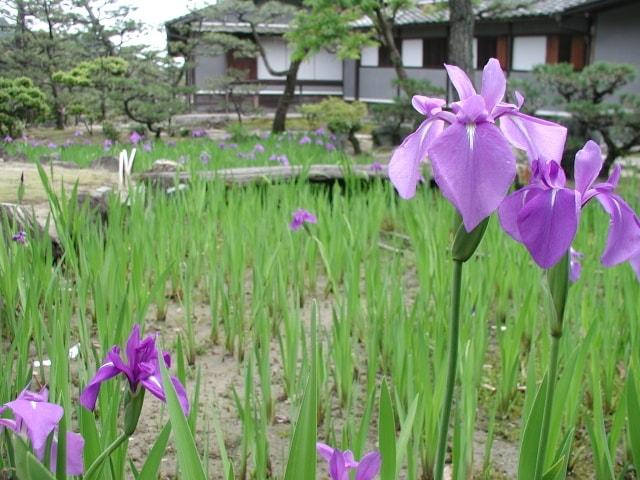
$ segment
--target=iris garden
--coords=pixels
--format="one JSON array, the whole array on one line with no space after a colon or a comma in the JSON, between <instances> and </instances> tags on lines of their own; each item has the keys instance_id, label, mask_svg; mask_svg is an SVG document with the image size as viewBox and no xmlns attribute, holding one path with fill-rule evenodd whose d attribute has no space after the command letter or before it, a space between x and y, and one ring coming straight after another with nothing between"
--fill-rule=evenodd
<instances>
[{"instance_id":1,"label":"iris garden","mask_svg":"<svg viewBox=\"0 0 640 480\"><path fill-rule=\"evenodd\" d=\"M112 197L104 224L76 205L74 191L55 194L44 169L40 169L64 252L62 260L54 263L50 242L42 236L16 230L0 252L0 302L4 351L0 361L7 380L0 385L3 472L22 478L137 478L296 479L369 480L443 478L448 464L452 478L635 478L640 467L639 317L640 235L638 181L616 169L608 180L596 180L602 161L599 146L588 139L576 158L575 182L568 182L559 164L566 134L562 126L520 113L523 97L505 102L505 79L496 60L486 65L479 95L459 68L446 67L461 99L448 106L441 100L415 96L414 106L426 119L391 156L388 182L378 179L365 183L353 177L331 187L308 184L303 177L288 183L230 188L221 181L193 180L187 189L168 195L162 190L130 188L126 203ZM215 143L198 135L174 144L132 136L127 142L142 146L140 169L165 152L192 170L244 165L342 163L347 171L351 159L336 149L337 140L322 132ZM529 185L512 191L518 149L527 157L533 174ZM31 158L61 147L6 140L7 148ZM119 145L69 145L59 155L75 154L82 163L86 149L110 151ZM429 159L439 190L421 186L422 164ZM505 463L497 459L505 444L517 452ZM141 450L135 437L149 441Z\"/></svg>"}]
</instances>

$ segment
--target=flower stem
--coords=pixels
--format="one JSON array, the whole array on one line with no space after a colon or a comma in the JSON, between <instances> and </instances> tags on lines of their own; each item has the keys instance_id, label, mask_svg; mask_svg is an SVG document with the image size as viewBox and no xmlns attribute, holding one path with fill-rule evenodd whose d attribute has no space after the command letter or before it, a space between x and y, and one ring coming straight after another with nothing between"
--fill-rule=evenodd
<instances>
[{"instance_id":1,"label":"flower stem","mask_svg":"<svg viewBox=\"0 0 640 480\"><path fill-rule=\"evenodd\" d=\"M129 438L129 434L123 433L112 442L94 461L91 465L86 471L84 475L84 480L90 480L95 474L99 473L99 469L104 461L125 441Z\"/></svg>"},{"instance_id":2,"label":"flower stem","mask_svg":"<svg viewBox=\"0 0 640 480\"><path fill-rule=\"evenodd\" d=\"M551 338L551 349L549 371L549 375L547 381L547 389L546 393L542 427L540 437L536 461L536 466L534 478L536 480L541 479L544 473L543 471L546 457L546 453L548 438L553 402L555 391L557 371L559 351L560 337L553 335Z\"/></svg>"},{"instance_id":3,"label":"flower stem","mask_svg":"<svg viewBox=\"0 0 640 480\"><path fill-rule=\"evenodd\" d=\"M544 474L544 470L549 431L556 383L560 342L563 332L564 315L569 286L569 256L568 251L559 262L547 271L547 280L553 307L553 314L550 324L551 348L543 417L536 460L536 466L533 480L540 480Z\"/></svg>"},{"instance_id":4,"label":"flower stem","mask_svg":"<svg viewBox=\"0 0 640 480\"><path fill-rule=\"evenodd\" d=\"M434 475L434 480L442 480L444 472L444 466L451 409L456 376L458 349L460 311L460 297L463 261L454 260L454 266L452 286L452 305L449 344L448 366L446 384L445 396L440 423Z\"/></svg>"}]
</instances>

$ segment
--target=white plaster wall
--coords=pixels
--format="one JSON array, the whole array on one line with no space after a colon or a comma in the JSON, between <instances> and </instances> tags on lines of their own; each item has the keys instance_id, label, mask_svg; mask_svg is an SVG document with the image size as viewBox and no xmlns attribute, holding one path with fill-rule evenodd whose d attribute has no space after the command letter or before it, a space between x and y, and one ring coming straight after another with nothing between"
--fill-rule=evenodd
<instances>
[{"instance_id":1,"label":"white plaster wall","mask_svg":"<svg viewBox=\"0 0 640 480\"><path fill-rule=\"evenodd\" d=\"M528 71L532 70L535 65L546 63L547 36L519 36L514 38L513 49L513 56L512 69L517 70Z\"/></svg>"},{"instance_id":2,"label":"white plaster wall","mask_svg":"<svg viewBox=\"0 0 640 480\"><path fill-rule=\"evenodd\" d=\"M288 67L289 57L287 50L286 43L283 39L271 38L269 39L263 39L263 45L267 59L271 67L276 70L283 70ZM264 79L283 78L281 77L273 77L268 71L265 65L263 58L259 56L258 61L258 69L257 73L258 79Z\"/></svg>"},{"instance_id":3,"label":"white plaster wall","mask_svg":"<svg viewBox=\"0 0 640 480\"><path fill-rule=\"evenodd\" d=\"M423 57L423 39L404 39L402 42L402 55L403 65L406 67L422 67Z\"/></svg>"},{"instance_id":4,"label":"white plaster wall","mask_svg":"<svg viewBox=\"0 0 640 480\"><path fill-rule=\"evenodd\" d=\"M374 66L374 67L378 66L378 60L379 62L378 53L378 46L373 46L371 47L364 47L361 51L361 65L364 66Z\"/></svg>"}]
</instances>

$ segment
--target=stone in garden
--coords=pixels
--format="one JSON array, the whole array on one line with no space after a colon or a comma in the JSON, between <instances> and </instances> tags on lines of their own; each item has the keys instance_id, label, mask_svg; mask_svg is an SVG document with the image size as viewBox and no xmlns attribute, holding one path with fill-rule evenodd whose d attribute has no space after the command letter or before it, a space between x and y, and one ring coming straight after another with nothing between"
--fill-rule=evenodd
<instances>
[{"instance_id":1,"label":"stone in garden","mask_svg":"<svg viewBox=\"0 0 640 480\"><path fill-rule=\"evenodd\" d=\"M100 216L102 222L106 223L108 219L108 215L109 197L112 192L112 188L107 186L102 186L90 193L79 193L77 197L78 206L82 208L86 204L91 212L93 212Z\"/></svg>"},{"instance_id":2,"label":"stone in garden","mask_svg":"<svg viewBox=\"0 0 640 480\"><path fill-rule=\"evenodd\" d=\"M109 171L118 172L119 163L117 158L113 156L102 156L91 163L90 168L97 169L104 169Z\"/></svg>"},{"instance_id":3,"label":"stone in garden","mask_svg":"<svg viewBox=\"0 0 640 480\"><path fill-rule=\"evenodd\" d=\"M154 161L150 170L152 172L174 172L183 169L183 165L182 165L177 162L171 160L165 159L159 159Z\"/></svg>"}]
</instances>

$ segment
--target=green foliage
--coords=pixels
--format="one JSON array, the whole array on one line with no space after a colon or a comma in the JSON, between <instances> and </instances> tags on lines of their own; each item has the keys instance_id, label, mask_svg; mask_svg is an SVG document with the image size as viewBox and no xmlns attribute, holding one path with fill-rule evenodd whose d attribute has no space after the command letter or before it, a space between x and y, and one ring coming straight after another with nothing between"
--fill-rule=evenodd
<instances>
[{"instance_id":1,"label":"green foliage","mask_svg":"<svg viewBox=\"0 0 640 480\"><path fill-rule=\"evenodd\" d=\"M415 110L412 105L412 95L440 96L444 95L444 90L425 80L415 79L408 79L404 81L398 80L394 82L402 89L403 94L394 98L393 103L375 104L371 106L372 115L377 126L373 132L373 140L376 145L398 145L405 136L415 128L424 117Z\"/></svg>"},{"instance_id":2,"label":"green foliage","mask_svg":"<svg viewBox=\"0 0 640 480\"><path fill-rule=\"evenodd\" d=\"M367 113L367 106L362 102L347 102L335 97L331 97L314 104L305 104L299 108L308 121L325 125L332 133L339 134L349 134L360 130L363 120Z\"/></svg>"},{"instance_id":3,"label":"green foliage","mask_svg":"<svg viewBox=\"0 0 640 480\"><path fill-rule=\"evenodd\" d=\"M99 57L93 60L82 62L69 71L59 71L53 74L53 81L68 88L71 98L69 108L71 113L77 116L86 116L90 121L97 120L104 121L108 116L108 109L119 110L118 97L118 91L122 80L127 74L130 64L122 58L116 57Z\"/></svg>"},{"instance_id":4,"label":"green foliage","mask_svg":"<svg viewBox=\"0 0 640 480\"><path fill-rule=\"evenodd\" d=\"M571 114L570 118L561 120L570 129L563 165L568 172L572 173L575 153L582 147L586 138L595 137L607 145L607 155L601 175L606 177L612 164L616 158L627 155L634 146L640 143L640 96L633 94L624 94L619 90L634 79L636 72L635 66L624 64L595 63L586 67L580 71L575 71L571 64L540 65L533 70L533 81L521 81L515 86L522 88L525 98L534 99L528 106L529 111L551 104Z\"/></svg>"},{"instance_id":5,"label":"green foliage","mask_svg":"<svg viewBox=\"0 0 640 480\"><path fill-rule=\"evenodd\" d=\"M120 132L114 124L110 122L102 122L102 132L105 137L115 143L119 140L120 136Z\"/></svg>"},{"instance_id":6,"label":"green foliage","mask_svg":"<svg viewBox=\"0 0 640 480\"><path fill-rule=\"evenodd\" d=\"M242 122L242 117L246 112L246 103L253 100L254 96L258 94L261 86L255 82L247 81L248 73L246 70L231 68L227 68L225 75L218 76L209 82L210 88L214 91L221 93L223 96L224 105L226 110L232 109L236 113L239 124Z\"/></svg>"},{"instance_id":7,"label":"green foliage","mask_svg":"<svg viewBox=\"0 0 640 480\"><path fill-rule=\"evenodd\" d=\"M0 132L8 134L14 137L19 136L23 125L27 123L36 121L42 118L48 111L45 94L38 88L34 85L31 79L24 77L20 77L13 79L8 79L0 77Z\"/></svg>"}]
</instances>

